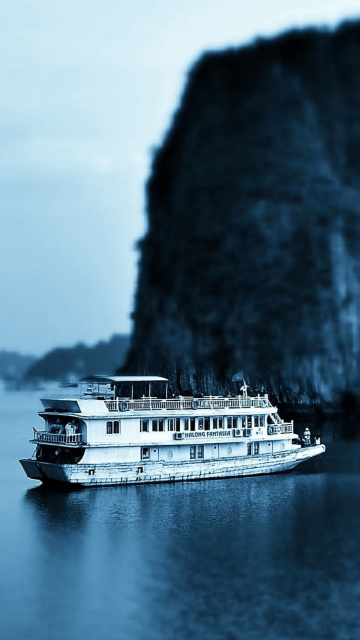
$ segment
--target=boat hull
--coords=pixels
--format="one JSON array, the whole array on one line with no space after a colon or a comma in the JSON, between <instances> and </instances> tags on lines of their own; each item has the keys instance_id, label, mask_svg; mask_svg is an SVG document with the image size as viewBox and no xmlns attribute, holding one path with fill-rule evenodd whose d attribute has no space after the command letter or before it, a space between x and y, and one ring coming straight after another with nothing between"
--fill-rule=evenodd
<instances>
[{"instance_id":1,"label":"boat hull","mask_svg":"<svg viewBox=\"0 0 360 640\"><path fill-rule=\"evenodd\" d=\"M185 481L261 475L289 471L302 462L320 454L325 451L325 445L321 444L270 455L246 456L231 459L225 458L214 460L191 461L178 463L142 461L143 462L121 464L117 463L75 464L58 464L38 461L34 459L21 459L20 463L28 477L46 483L64 483L81 486L103 486Z\"/></svg>"}]
</instances>

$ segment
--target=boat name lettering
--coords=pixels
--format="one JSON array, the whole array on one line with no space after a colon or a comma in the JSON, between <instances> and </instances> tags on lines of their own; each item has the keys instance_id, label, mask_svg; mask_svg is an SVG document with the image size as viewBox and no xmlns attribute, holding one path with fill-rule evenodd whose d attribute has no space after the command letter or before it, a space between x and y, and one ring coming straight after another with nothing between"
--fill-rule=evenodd
<instances>
[{"instance_id":1,"label":"boat name lettering","mask_svg":"<svg viewBox=\"0 0 360 640\"><path fill-rule=\"evenodd\" d=\"M210 437L228 437L231 435L231 431L227 430L227 431L220 430L222 431L217 430L219 431L205 432L204 431L198 432L185 432L184 434L185 440L186 438L190 438L203 437L201 438Z\"/></svg>"}]
</instances>

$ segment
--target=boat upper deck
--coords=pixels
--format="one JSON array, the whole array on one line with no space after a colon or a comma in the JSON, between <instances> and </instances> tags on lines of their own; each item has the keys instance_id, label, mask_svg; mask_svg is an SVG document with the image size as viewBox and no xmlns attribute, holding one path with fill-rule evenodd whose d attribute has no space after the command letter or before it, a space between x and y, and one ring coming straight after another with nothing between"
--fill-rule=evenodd
<instances>
[{"instance_id":1,"label":"boat upper deck","mask_svg":"<svg viewBox=\"0 0 360 640\"><path fill-rule=\"evenodd\" d=\"M104 441L99 436L102 432L108 445L108 435L113 433L119 443L129 443L129 437L136 446L140 442L148 443L150 431L154 440L162 445L172 441L194 437L218 440L222 442L227 438L248 438L254 436L261 440L271 435L273 439L291 437L293 433L293 423L286 423L277 415L277 407L272 405L267 394L253 396L247 395L247 387L244 383L239 395L215 396L172 396L158 397L145 393L139 397L139 391L133 389L133 380L131 379L131 396L125 395L126 389L115 386L112 378L110 382L101 378L100 382L96 384L86 382L85 387L71 397L46 398L41 400L44 410L38 414L46 421L46 431L35 431L33 442L71 446L104 446ZM145 381L140 379L141 385Z\"/></svg>"},{"instance_id":2,"label":"boat upper deck","mask_svg":"<svg viewBox=\"0 0 360 640\"><path fill-rule=\"evenodd\" d=\"M252 396L247 394L247 385L242 386L240 395L214 396L186 395L168 396L168 379L155 376L91 376L80 381L79 391L70 397L61 397L42 400L46 412L56 407L60 410L77 413L82 405L83 409L92 407L95 414L111 412L133 412L137 413L159 411L179 412L201 410L205 411L218 410L226 411L237 410L258 410L269 413L277 412L277 408L272 405L267 394ZM160 382L162 386L166 385L165 393L161 394Z\"/></svg>"}]
</instances>

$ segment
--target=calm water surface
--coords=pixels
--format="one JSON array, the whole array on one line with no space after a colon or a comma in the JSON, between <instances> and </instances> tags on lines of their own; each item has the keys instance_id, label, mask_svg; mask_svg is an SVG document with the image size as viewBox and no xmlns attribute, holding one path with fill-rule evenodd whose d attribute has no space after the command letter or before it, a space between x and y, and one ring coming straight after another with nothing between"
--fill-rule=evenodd
<instances>
[{"instance_id":1,"label":"calm water surface","mask_svg":"<svg viewBox=\"0 0 360 640\"><path fill-rule=\"evenodd\" d=\"M17 459L31 454L33 449L28 443L32 426L38 426L39 392L6 392L0 391L1 460L0 495L1 524L0 535L1 572L0 576L0 637L6 640L97 640L110 637L121 640L234 639L253 640L360 639L360 442L341 440L332 425L324 426L323 437L328 449L324 456L304 464L290 474L181 484L87 489L69 493L43 489L25 477Z\"/></svg>"}]
</instances>

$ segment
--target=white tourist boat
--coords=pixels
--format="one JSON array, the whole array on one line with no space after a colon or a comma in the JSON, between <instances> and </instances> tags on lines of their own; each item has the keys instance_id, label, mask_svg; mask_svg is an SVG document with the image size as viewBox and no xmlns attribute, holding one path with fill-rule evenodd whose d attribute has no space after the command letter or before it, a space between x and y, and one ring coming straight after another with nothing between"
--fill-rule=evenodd
<instances>
[{"instance_id":1,"label":"white tourist boat","mask_svg":"<svg viewBox=\"0 0 360 640\"><path fill-rule=\"evenodd\" d=\"M236 396L168 397L168 379L151 376L94 376L83 380L78 397L42 398L43 409L39 414L44 421L44 430L35 429L31 442L36 445L34 457L20 460L27 476L42 482L63 482L81 486L120 485L246 476L287 471L304 461L325 451L325 447L318 438L312 443L308 429L301 441L294 432L293 422L283 422L267 395L250 396L245 382ZM158 393L162 386L164 394Z\"/></svg>"},{"instance_id":2,"label":"white tourist boat","mask_svg":"<svg viewBox=\"0 0 360 640\"><path fill-rule=\"evenodd\" d=\"M60 380L58 387L59 386L61 388L77 388L79 384L78 380L76 378L72 377Z\"/></svg>"}]
</instances>

